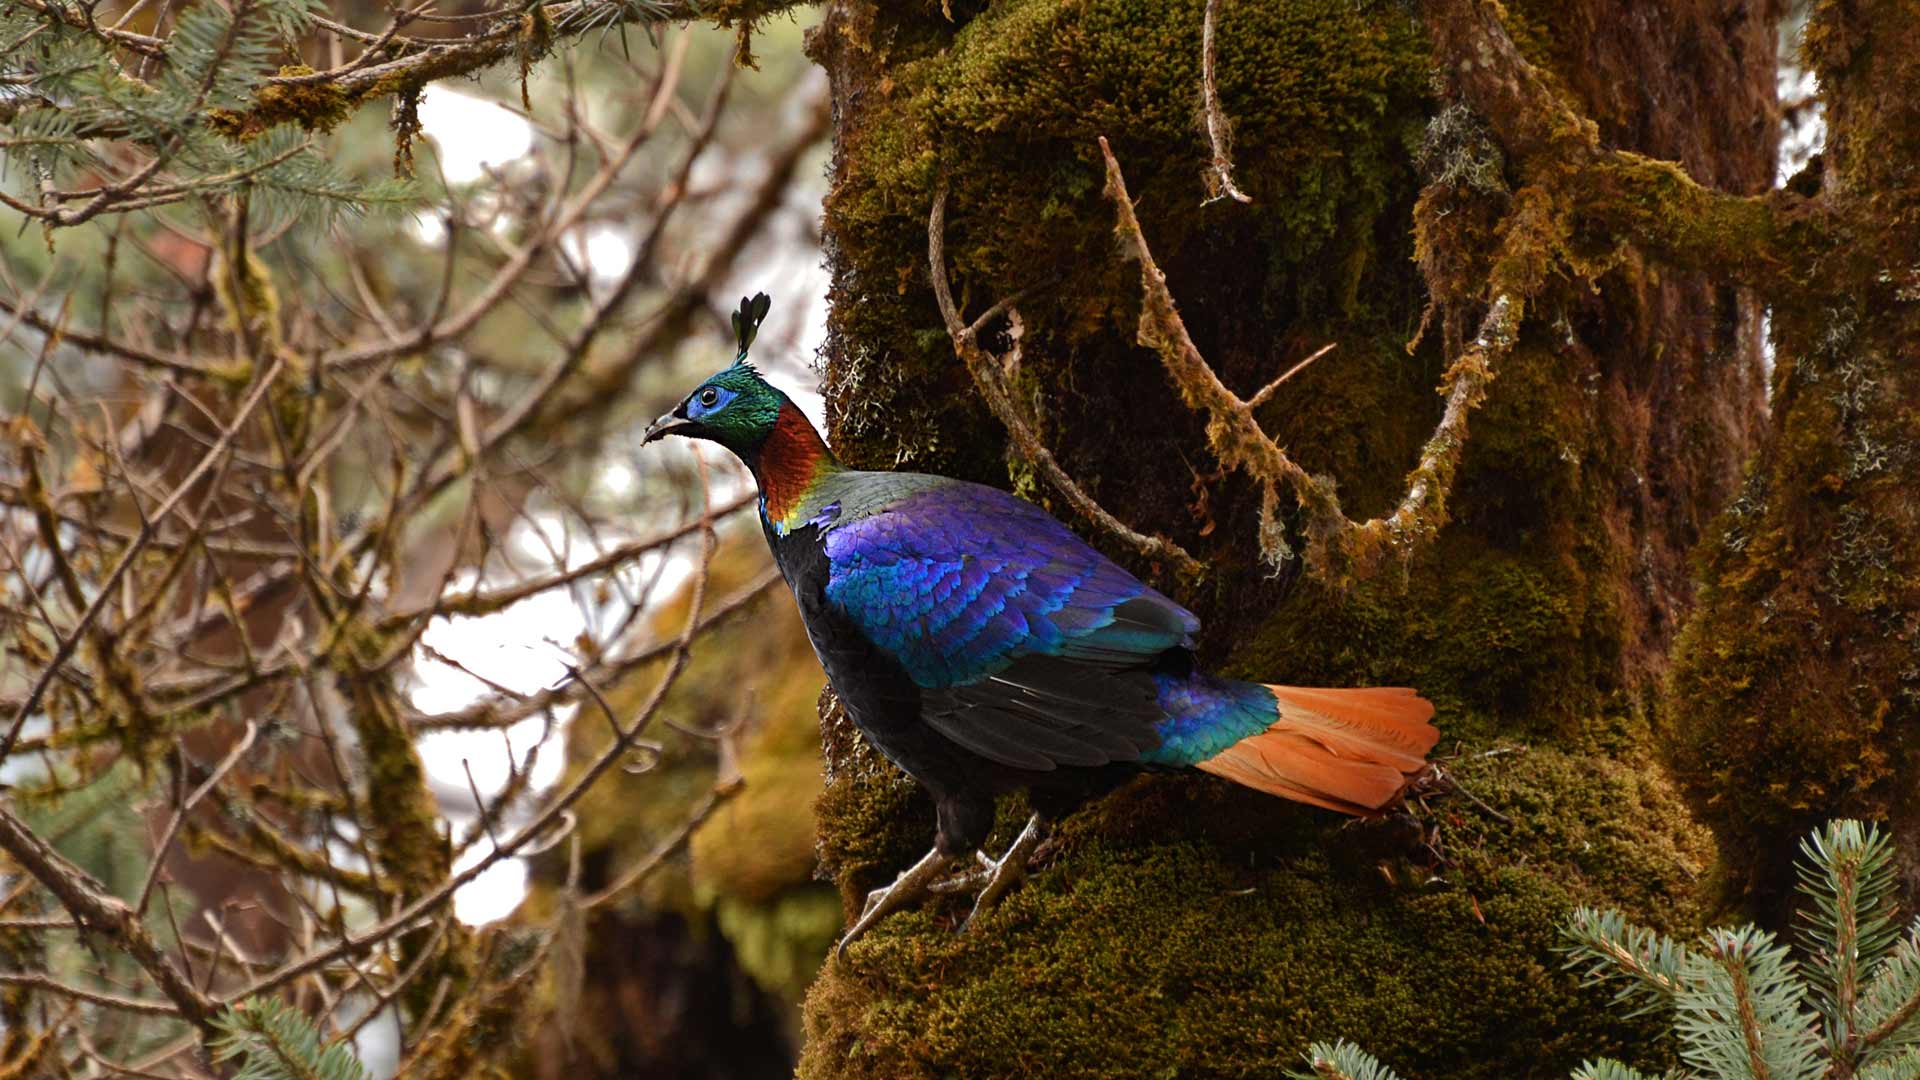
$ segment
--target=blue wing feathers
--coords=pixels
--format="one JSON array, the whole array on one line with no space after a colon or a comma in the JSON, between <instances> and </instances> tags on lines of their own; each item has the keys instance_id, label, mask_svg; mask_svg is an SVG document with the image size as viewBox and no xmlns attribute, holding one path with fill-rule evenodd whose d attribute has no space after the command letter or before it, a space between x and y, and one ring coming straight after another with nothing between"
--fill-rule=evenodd
<instances>
[{"instance_id":1,"label":"blue wing feathers","mask_svg":"<svg viewBox=\"0 0 1920 1080\"><path fill-rule=\"evenodd\" d=\"M1193 616L1098 553L1038 507L991 488L954 482L923 488L851 520L844 516L824 533L830 568L827 596L880 646L895 656L922 688L947 687L979 681L1026 655L1061 656L1104 665L1142 664L1168 649L1189 644L1199 625Z\"/></svg>"},{"instance_id":2,"label":"blue wing feathers","mask_svg":"<svg viewBox=\"0 0 1920 1080\"><path fill-rule=\"evenodd\" d=\"M874 643L898 661L922 691L921 718L930 726L982 757L1016 768L1036 770L1142 760L1158 748L1163 714L1149 668L1165 651L1190 646L1199 626L1193 615L1114 564L1036 506L991 488L902 474L851 474L835 494L844 509L821 536L828 563L827 599Z\"/></svg>"},{"instance_id":3,"label":"blue wing feathers","mask_svg":"<svg viewBox=\"0 0 1920 1080\"><path fill-rule=\"evenodd\" d=\"M1426 722L1433 709L1408 690L1306 690L1248 683L1207 675L1175 651L1191 648L1200 626L1191 613L1112 563L1039 508L993 489L917 474L840 473L832 479L837 517L819 526L827 603L873 645L899 663L916 688L899 706L917 709L919 722L981 758L1023 771L1119 764L1202 768L1263 791L1348 812L1365 812L1388 803L1437 735Z\"/></svg>"}]
</instances>

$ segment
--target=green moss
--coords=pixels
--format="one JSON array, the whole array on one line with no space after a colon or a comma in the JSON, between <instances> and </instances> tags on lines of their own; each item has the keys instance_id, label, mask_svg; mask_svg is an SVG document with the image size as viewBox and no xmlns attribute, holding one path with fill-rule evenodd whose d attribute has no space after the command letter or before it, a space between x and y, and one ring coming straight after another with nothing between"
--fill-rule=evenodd
<instances>
[{"instance_id":1,"label":"green moss","mask_svg":"<svg viewBox=\"0 0 1920 1080\"><path fill-rule=\"evenodd\" d=\"M1239 181L1255 202L1202 204L1206 142L1196 120L1201 3L1015 0L945 23L897 6L836 5L813 44L835 77L839 160L826 215L836 269L826 390L835 448L862 465L924 467L1051 496L1007 450L943 333L925 277L927 207L940 183L949 186L947 254L957 298L968 314L1025 287L1021 367L1008 380L1062 466L1123 522L1174 538L1209 566L1205 583L1180 582L1111 543L1105 549L1202 616L1201 662L1228 675L1305 685L1410 684L1435 701L1450 769L1507 824L1457 795L1422 808L1439 861L1387 825L1335 830L1324 816L1202 778L1149 778L1069 820L1054 862L974 935L953 936L963 900L895 917L828 970L811 995L804 1076L1272 1075L1310 1039L1349 1035L1422 1076L1561 1075L1583 1056L1617 1050L1642 1060L1654 1025L1621 1024L1560 970L1553 929L1575 903L1604 903L1681 931L1699 925L1713 848L1652 759L1651 709L1702 514L1730 490L1759 398L1739 396L1758 357L1719 328L1742 311L1705 285L1585 236L1580 221L1542 191L1509 195L1498 158L1451 120L1435 175L1456 164L1453 187L1422 189L1414 161L1429 129L1431 57L1405 7L1301 0L1224 6L1219 73ZM1349 590L1266 571L1256 541L1260 491L1213 460L1204 425L1167 386L1157 357L1138 344L1139 267L1117 256L1095 138L1109 137L1188 330L1221 380L1244 396L1328 341L1340 347L1280 389L1257 419L1310 472L1337 480L1341 505L1357 520L1391 511L1438 417L1447 344L1470 332L1490 275L1525 281L1527 322L1472 418L1445 528L1428 548ZM828 708L822 723L831 775L817 808L822 862L849 909L926 849L934 828L928 800ZM1495 267L1502 219L1526 207L1524 263ZM1560 64L1587 47L1565 39L1537 54ZM990 848L1007 843L1021 815L1008 804ZM1554 273L1573 263L1605 275L1591 284Z\"/></svg>"},{"instance_id":2,"label":"green moss","mask_svg":"<svg viewBox=\"0 0 1920 1080\"><path fill-rule=\"evenodd\" d=\"M353 95L330 83L306 84L273 83L263 85L255 94L251 107L244 112L221 109L208 110L208 125L229 138L248 140L278 125L292 123L309 132L328 133L351 117L356 109L367 100L364 96ZM285 77L313 75L315 70L305 64L283 66L276 74Z\"/></svg>"},{"instance_id":3,"label":"green moss","mask_svg":"<svg viewBox=\"0 0 1920 1080\"><path fill-rule=\"evenodd\" d=\"M1453 800L1431 820L1442 861L1420 870L1394 858L1394 825L1330 825L1329 816L1280 804L1207 779L1151 778L1069 822L1060 856L972 934L950 930L963 908L950 905L896 918L830 966L811 994L804 1076L1269 1076L1313 1039L1357 1037L1416 1077L1559 1075L1584 1056L1611 1052L1656 1065L1671 1051L1653 1038L1656 1023L1623 1025L1600 1007L1607 994L1580 990L1554 954L1558 922L1578 903L1616 903L1674 931L1687 932L1705 915L1689 883L1711 860L1711 847L1669 785L1649 765L1542 751L1464 758L1459 778L1512 824Z\"/></svg>"},{"instance_id":4,"label":"green moss","mask_svg":"<svg viewBox=\"0 0 1920 1080\"><path fill-rule=\"evenodd\" d=\"M1783 901L1792 883L1792 838L1813 824L1840 815L1911 822L1920 808L1910 779L1920 759L1920 549L1910 541L1920 529L1915 477L1920 475L1920 377L1899 358L1920 323L1884 316L1862 307L1779 314L1777 344L1783 359L1776 381L1773 442L1753 466L1745 489L1704 544L1702 601L1679 644L1666 732L1680 776L1750 876L1740 884L1765 915Z\"/></svg>"},{"instance_id":5,"label":"green moss","mask_svg":"<svg viewBox=\"0 0 1920 1080\"><path fill-rule=\"evenodd\" d=\"M1087 296L1137 297L1129 267L1110 257L1111 208L1102 198L1097 136L1109 135L1144 206L1152 243L1176 250L1195 239L1225 258L1257 258L1278 288L1262 301L1264 316L1283 322L1312 310L1362 314L1361 281L1406 270L1370 257L1373 225L1408 179L1400 150L1423 121L1425 50L1409 17L1385 8L1363 11L1334 0L1234 7L1222 13L1220 68L1222 104L1235 121L1238 171L1266 212L1249 220L1220 205L1201 208L1196 183L1209 153L1195 111L1201 3L1093 2L996 4L944 40L918 21L839 29L893 60L881 89L887 107L847 139L850 154L827 208L840 248L842 283L858 291L858 302L835 305L834 329L872 359L830 371L837 436L862 463L918 463L973 476L1002 473L997 457L976 457L984 414L968 393L925 394L926 380L956 391L966 380L923 293L926 207L941 175L952 185L947 250L963 300L976 311L1000 293L967 295L970 283L992 281L1001 289L1056 282L1026 304L1029 355L1052 386L1071 368L1061 362L1089 336L1132 326L1133 314L1085 303ZM1330 263L1350 267L1346 280L1325 284L1300 269Z\"/></svg>"}]
</instances>

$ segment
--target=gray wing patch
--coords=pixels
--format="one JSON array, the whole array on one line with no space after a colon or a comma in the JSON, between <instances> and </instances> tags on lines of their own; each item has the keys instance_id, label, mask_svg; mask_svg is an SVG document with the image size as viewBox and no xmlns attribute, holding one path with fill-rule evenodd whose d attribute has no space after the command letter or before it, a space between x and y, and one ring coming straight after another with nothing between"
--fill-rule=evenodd
<instances>
[{"instance_id":1,"label":"gray wing patch","mask_svg":"<svg viewBox=\"0 0 1920 1080\"><path fill-rule=\"evenodd\" d=\"M809 494L809 502L836 502L841 506L833 525L850 524L891 506L910 496L932 488L957 485L958 481L929 474L862 471L849 470L825 477Z\"/></svg>"}]
</instances>

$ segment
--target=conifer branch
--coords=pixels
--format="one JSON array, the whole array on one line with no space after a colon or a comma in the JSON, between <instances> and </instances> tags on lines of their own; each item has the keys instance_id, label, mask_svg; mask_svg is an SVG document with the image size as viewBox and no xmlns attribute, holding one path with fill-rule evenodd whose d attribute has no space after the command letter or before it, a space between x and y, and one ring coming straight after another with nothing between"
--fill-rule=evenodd
<instances>
[{"instance_id":1,"label":"conifer branch","mask_svg":"<svg viewBox=\"0 0 1920 1080\"><path fill-rule=\"evenodd\" d=\"M240 127L274 116L282 106L273 88L326 89L337 102L356 107L403 90L413 91L432 82L467 77L522 56L530 46L542 52L587 33L625 26L674 23L713 17L722 28L764 17L782 6L776 3L742 16L716 15L694 0L564 0L509 15L489 16L493 24L468 37L452 40L401 35L398 31L425 14L417 9L397 13L393 22L380 33L367 33L322 17L312 18L315 25L333 35L365 45L353 60L328 70L288 72L264 76L251 110L221 120ZM13 0L32 11L98 38L102 44L163 62L169 58L169 40L98 25L65 5L44 0ZM58 108L52 99L19 96L0 98L0 124L13 123L29 110ZM76 130L85 138L126 138L131 129L113 122L93 122ZM546 26L545 37L531 45L528 40L529 24Z\"/></svg>"},{"instance_id":2,"label":"conifer branch","mask_svg":"<svg viewBox=\"0 0 1920 1080\"><path fill-rule=\"evenodd\" d=\"M1343 1039L1330 1044L1317 1042L1311 1045L1305 1055L1309 1067L1307 1071L1289 1070L1285 1075L1292 1080L1399 1080L1398 1075L1369 1054Z\"/></svg>"},{"instance_id":3,"label":"conifer branch","mask_svg":"<svg viewBox=\"0 0 1920 1080\"><path fill-rule=\"evenodd\" d=\"M275 998L265 997L239 1002L223 1011L217 1022L222 1034L214 1045L216 1061L240 1060L234 1080L368 1080L368 1074L344 1040L324 1041L315 1025L292 1007Z\"/></svg>"},{"instance_id":4,"label":"conifer branch","mask_svg":"<svg viewBox=\"0 0 1920 1080\"><path fill-rule=\"evenodd\" d=\"M1881 964L1877 972L1869 981L1862 996L1861 1017L1866 1026L1858 1033L1862 1046L1869 1050L1884 1047L1893 1047L1920 1039L1920 1024L1915 1023L1916 1016L1920 1016L1920 919L1916 919L1896 948Z\"/></svg>"}]
</instances>

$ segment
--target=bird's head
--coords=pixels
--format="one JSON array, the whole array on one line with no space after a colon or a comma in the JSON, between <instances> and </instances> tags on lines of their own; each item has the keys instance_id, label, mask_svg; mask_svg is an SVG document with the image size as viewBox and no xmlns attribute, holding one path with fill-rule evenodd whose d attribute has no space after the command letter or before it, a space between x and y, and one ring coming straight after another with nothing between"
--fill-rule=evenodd
<instances>
[{"instance_id":1,"label":"bird's head","mask_svg":"<svg viewBox=\"0 0 1920 1080\"><path fill-rule=\"evenodd\" d=\"M741 301L741 308L732 317L739 349L735 363L705 379L672 410L658 418L645 432L643 443L672 435L711 440L748 460L773 431L787 397L768 383L746 359L751 343L771 304L765 293Z\"/></svg>"}]
</instances>

